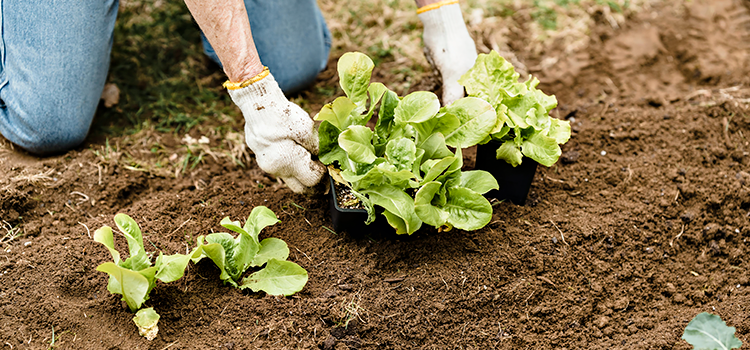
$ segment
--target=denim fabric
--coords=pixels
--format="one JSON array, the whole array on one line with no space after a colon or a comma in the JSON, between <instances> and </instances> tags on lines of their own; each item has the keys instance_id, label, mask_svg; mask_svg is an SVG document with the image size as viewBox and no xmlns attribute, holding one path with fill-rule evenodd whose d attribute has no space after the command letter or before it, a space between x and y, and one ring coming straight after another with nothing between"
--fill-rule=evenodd
<instances>
[{"instance_id":1,"label":"denim fabric","mask_svg":"<svg viewBox=\"0 0 750 350\"><path fill-rule=\"evenodd\" d=\"M13 143L33 153L44 155L62 151L76 146L84 140L90 127L107 75L114 28L119 0L51 0L39 1L17 0L0 0L0 133Z\"/></svg>"},{"instance_id":2,"label":"denim fabric","mask_svg":"<svg viewBox=\"0 0 750 350\"><path fill-rule=\"evenodd\" d=\"M326 66L331 46L331 35L320 10L315 0L244 0L250 21L253 38L262 63L267 66L283 91L288 95L300 91L312 83L316 77ZM215 63L221 64L216 54L204 36L202 35L204 51Z\"/></svg>"}]
</instances>

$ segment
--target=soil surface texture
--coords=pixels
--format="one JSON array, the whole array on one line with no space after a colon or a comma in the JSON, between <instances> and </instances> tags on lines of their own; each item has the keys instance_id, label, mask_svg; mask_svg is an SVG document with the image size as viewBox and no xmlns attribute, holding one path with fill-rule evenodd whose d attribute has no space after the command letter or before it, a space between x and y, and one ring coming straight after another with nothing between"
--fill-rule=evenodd
<instances>
[{"instance_id":1,"label":"soil surface texture","mask_svg":"<svg viewBox=\"0 0 750 350\"><path fill-rule=\"evenodd\" d=\"M690 349L680 338L687 323L703 310L720 315L747 345L750 328L750 228L750 148L748 10L742 2L730 0L696 0L691 2L656 6L617 28L597 13L587 47L570 54L561 49L554 63L524 49L523 31L509 31L509 46L541 82L540 89L557 96L560 104L552 116L571 121L573 134L556 166L538 168L525 206L493 201L493 220L476 232L423 230L407 238L388 232L332 232L327 196L299 196L262 172L252 160L246 168L209 157L177 177L156 175L110 162L95 153L104 143L79 148L64 155L39 159L9 148L0 151L0 237L6 236L0 244L0 348L11 349L77 349ZM106 248L90 239L94 231L104 225L114 226L115 213L130 214L142 226L148 251L172 254L194 247L197 236L224 230L218 224L223 217L244 221L253 207L261 205L271 208L282 222L263 230L261 238L278 237L290 244L290 258L309 272L309 282L301 292L288 298L242 291L221 283L217 268L207 259L189 266L184 279L168 284L158 282L146 304L161 315L158 338L150 342L139 335L124 301L106 291L107 275L94 269L111 258ZM334 85L336 56L317 84ZM464 151L466 169L473 169L475 150ZM125 238L115 235L118 250L126 255ZM435 89L432 79L411 89ZM8 239L15 227L22 231L16 239Z\"/></svg>"}]
</instances>

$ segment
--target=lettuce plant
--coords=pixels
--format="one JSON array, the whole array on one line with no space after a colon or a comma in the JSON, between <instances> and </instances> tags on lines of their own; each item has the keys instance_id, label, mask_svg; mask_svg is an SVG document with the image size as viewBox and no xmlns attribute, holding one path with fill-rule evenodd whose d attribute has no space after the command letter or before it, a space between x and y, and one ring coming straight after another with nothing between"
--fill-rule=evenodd
<instances>
[{"instance_id":1,"label":"lettuce plant","mask_svg":"<svg viewBox=\"0 0 750 350\"><path fill-rule=\"evenodd\" d=\"M258 206L253 209L244 225L237 221L232 221L227 217L220 222L222 226L239 234L236 238L228 233L214 233L198 237L197 246L191 254L192 261L196 263L206 256L214 262L221 272L220 279L233 286L242 289L249 288L255 292L262 291L272 295L291 295L301 290L307 282L308 276L306 270L294 263L286 260L289 254L289 250L286 243L282 240L277 238L269 238L259 241L259 234L261 230L268 226L275 224L279 221L273 211L264 206ZM238 283L245 272L251 267L261 267L266 266L243 279Z\"/></svg>"},{"instance_id":2,"label":"lettuce plant","mask_svg":"<svg viewBox=\"0 0 750 350\"><path fill-rule=\"evenodd\" d=\"M482 171L461 172L462 160L461 148L473 145L486 139L497 123L496 112L488 102L476 97L463 98L446 107L441 107L437 96L431 92L418 91L401 98L381 83L370 83L374 65L371 59L362 53L346 53L340 59L337 67L342 89L346 95L338 98L323 107L314 119L321 121L319 129L320 148L319 159L329 167L329 173L339 183L349 187L369 213L368 224L375 219L375 206L381 207L389 224L400 234L413 234L424 223L442 229L456 228L476 231L491 220L492 207L482 194L499 187L496 181L489 173ZM366 125L375 112L378 105L377 120L373 130ZM453 152L448 146L456 147Z\"/></svg>"},{"instance_id":3,"label":"lettuce plant","mask_svg":"<svg viewBox=\"0 0 750 350\"><path fill-rule=\"evenodd\" d=\"M156 279L166 283L174 281L182 277L191 256L181 254L167 255L160 253L153 265L149 256L144 249L142 234L140 228L132 218L125 214L120 213L115 216L114 220L117 227L127 241L129 249L129 258L122 260L119 253L114 247L114 239L111 227L105 226L94 232L94 240L104 245L110 253L114 262L106 262L95 268L110 275L107 288L110 293L122 295L122 300L126 302L131 312L137 312L133 320L138 327L140 334L150 340L156 337L158 330L157 323L159 316L152 308L140 309L144 302L149 299L149 294L154 287Z\"/></svg>"},{"instance_id":4,"label":"lettuce plant","mask_svg":"<svg viewBox=\"0 0 750 350\"><path fill-rule=\"evenodd\" d=\"M107 288L111 293L122 295L131 312L137 312L133 320L138 327L140 334L150 340L154 339L158 332L159 315L151 308L141 308L148 299L157 279L166 283L172 282L181 278L187 265L191 260L196 263L205 257L210 258L219 268L221 272L220 279L240 289L249 288L255 291L263 291L272 295L290 295L302 290L308 279L308 274L302 267L286 260L289 254L289 250L285 242L276 238L268 238L259 242L258 235L263 228L278 222L276 215L268 208L260 206L253 209L247 221L243 226L226 218L221 221L222 226L240 234L236 239L227 233L214 233L198 237L198 246L187 255L180 254L166 255L160 253L154 264L144 248L141 230L135 221L126 214L117 214L114 219L116 225L127 241L129 249L129 258L122 260L118 251L114 247L114 240L112 228L106 225L95 232L94 240L104 245L112 256L114 262L106 262L98 266L96 270L108 273L110 277ZM263 268L243 279L241 284L237 283L249 267L263 267Z\"/></svg>"},{"instance_id":5,"label":"lettuce plant","mask_svg":"<svg viewBox=\"0 0 750 350\"><path fill-rule=\"evenodd\" d=\"M561 154L560 146L570 139L570 122L549 117L550 111L557 106L557 98L545 94L536 88L540 81L533 77L522 83L518 81L519 76L514 67L496 52L492 51L488 54L480 54L473 67L458 80L465 88L469 96L477 97L485 100L491 104L496 112L496 123L490 132L490 136L480 142L481 145L495 139L501 143L496 152L497 159L503 159L514 167L521 164L523 156L530 158L545 166L552 166L559 158Z\"/></svg>"}]
</instances>

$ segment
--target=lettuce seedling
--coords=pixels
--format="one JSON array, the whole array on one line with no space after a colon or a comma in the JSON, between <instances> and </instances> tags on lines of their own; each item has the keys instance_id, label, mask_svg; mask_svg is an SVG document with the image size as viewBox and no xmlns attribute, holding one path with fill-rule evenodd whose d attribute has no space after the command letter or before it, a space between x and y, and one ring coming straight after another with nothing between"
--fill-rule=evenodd
<instances>
[{"instance_id":1,"label":"lettuce seedling","mask_svg":"<svg viewBox=\"0 0 750 350\"><path fill-rule=\"evenodd\" d=\"M191 256L179 254L164 255L160 252L153 267L150 258L144 248L141 230L135 221L127 215L120 213L114 217L115 224L127 241L129 249L129 258L122 260L119 253L114 247L114 239L111 227L105 226L94 232L94 240L104 245L110 253L114 262L106 262L95 268L110 275L107 288L110 293L122 295L122 300L126 302L131 312L138 312L134 320L139 329L140 334L151 340L155 338L158 331L157 323L158 315L151 308L138 311L145 301L149 299L149 294L154 287L156 279L166 283L174 281L182 277Z\"/></svg>"},{"instance_id":2,"label":"lettuce seedling","mask_svg":"<svg viewBox=\"0 0 750 350\"><path fill-rule=\"evenodd\" d=\"M319 159L329 167L329 173L337 182L349 187L369 213L367 225L375 219L375 206L383 208L383 214L398 234L413 234L424 223L443 229L457 228L476 231L491 220L492 207L482 194L499 186L489 173L482 171L461 172L462 160L461 148L474 145L486 139L497 123L495 110L488 102L476 97L463 98L446 107L442 107L435 93L424 91L414 92L402 98L381 83L370 83L374 64L370 58L361 53L345 53L339 60L337 68L342 89L346 95L324 106L314 119L321 121L319 129L320 150ZM374 130L366 126L379 105ZM456 147L452 152L448 146Z\"/></svg>"},{"instance_id":3,"label":"lettuce seedling","mask_svg":"<svg viewBox=\"0 0 750 350\"><path fill-rule=\"evenodd\" d=\"M496 113L496 123L490 132L490 136L478 143L483 144L495 139L501 143L496 152L497 159L503 159L514 167L521 164L523 156L530 158L545 166L552 166L559 158L561 154L560 146L569 140L571 131L569 122L549 117L549 112L558 105L555 96L549 96L536 88L540 81L533 76L521 84L518 80L519 76L514 67L496 52L492 51L488 54L480 54L474 66L459 79L459 83L465 87L468 95L486 100L492 105Z\"/></svg>"},{"instance_id":4,"label":"lettuce seedling","mask_svg":"<svg viewBox=\"0 0 750 350\"><path fill-rule=\"evenodd\" d=\"M694 319L690 321L685 330L682 338L695 347L693 349L720 350L728 350L736 348L741 348L743 342L735 337L736 327L728 327L719 316L704 312L697 315Z\"/></svg>"},{"instance_id":5,"label":"lettuce seedling","mask_svg":"<svg viewBox=\"0 0 750 350\"><path fill-rule=\"evenodd\" d=\"M306 270L295 263L286 260L289 254L289 250L286 243L282 240L277 238L269 238L259 241L259 234L261 230L268 226L275 224L279 221L273 211L264 206L254 207L243 227L239 221L231 221L227 216L219 223L224 227L239 234L236 238L228 233L214 233L198 237L197 246L191 255L194 264L206 257L210 258L220 270L220 279L233 286L242 289L249 288L255 292L264 291L271 295L291 295L302 290L308 280L308 275ZM263 268L238 282L244 273L251 267L263 267Z\"/></svg>"}]
</instances>

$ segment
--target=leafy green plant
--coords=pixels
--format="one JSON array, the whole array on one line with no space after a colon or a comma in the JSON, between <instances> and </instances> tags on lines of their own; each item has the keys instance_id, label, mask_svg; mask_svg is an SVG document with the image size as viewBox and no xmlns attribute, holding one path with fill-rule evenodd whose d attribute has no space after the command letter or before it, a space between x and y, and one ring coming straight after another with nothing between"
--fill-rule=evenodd
<instances>
[{"instance_id":1,"label":"leafy green plant","mask_svg":"<svg viewBox=\"0 0 750 350\"><path fill-rule=\"evenodd\" d=\"M441 107L437 96L431 92L419 91L400 98L383 84L369 82L374 66L372 59L361 53L346 53L340 58L337 66L341 88L347 96L338 98L323 107L314 119L321 121L319 129L320 145L319 159L328 166L330 175L339 183L349 187L369 213L367 225L375 219L375 206L381 207L388 222L400 234L413 234L424 223L443 229L457 228L467 230L478 230L489 222L492 214L492 207L482 194L499 186L489 173L482 171L461 172L463 163L461 148L471 146L486 139L497 123L495 111L489 103L474 97L463 98L446 107ZM366 125L376 111L378 104L377 121L373 130ZM452 152L448 146L456 147Z\"/></svg>"},{"instance_id":2,"label":"leafy green plant","mask_svg":"<svg viewBox=\"0 0 750 350\"><path fill-rule=\"evenodd\" d=\"M227 217L220 222L222 226L239 234L236 238L228 233L213 233L206 236L199 236L197 240L197 246L191 254L192 261L196 263L206 256L214 262L221 272L220 279L233 286L242 289L249 288L255 292L262 291L272 295L291 295L301 290L307 282L308 278L307 271L295 263L286 260L289 254L288 246L283 240L276 238L269 238L259 241L259 234L261 230L268 226L275 224L279 221L273 211L264 206L258 206L253 209L244 225L237 221L232 221ZM243 274L251 267L261 267L266 266L243 279L238 283Z\"/></svg>"},{"instance_id":3,"label":"leafy green plant","mask_svg":"<svg viewBox=\"0 0 750 350\"><path fill-rule=\"evenodd\" d=\"M131 312L138 312L133 320L138 327L140 334L150 340L155 338L158 331L157 322L159 317L152 308L139 310L145 301L149 299L149 294L154 287L157 279L163 282L168 283L181 278L191 256L181 254L167 255L160 253L154 265L144 248L141 230L135 221L127 215L120 213L114 217L115 224L127 241L129 249L129 258L122 260L119 253L114 247L114 240L112 228L106 225L94 232L94 241L101 243L108 249L114 261L101 264L95 269L109 274L110 276L107 288L110 293L122 295L122 300L126 302Z\"/></svg>"},{"instance_id":4,"label":"leafy green plant","mask_svg":"<svg viewBox=\"0 0 750 350\"><path fill-rule=\"evenodd\" d=\"M483 144L495 139L501 143L496 152L497 159L503 159L514 167L522 163L523 156L530 158L545 166L552 166L559 158L561 154L560 146L570 139L570 122L549 117L550 111L557 106L557 99L535 88L540 81L533 77L522 83L518 81L519 76L514 67L496 52L492 51L488 54L480 54L474 66L459 79L469 95L483 99L490 103L496 112L497 122L490 132L490 136L479 143Z\"/></svg>"},{"instance_id":5,"label":"leafy green plant","mask_svg":"<svg viewBox=\"0 0 750 350\"><path fill-rule=\"evenodd\" d=\"M692 345L694 349L709 350L728 350L741 347L743 342L735 337L736 328L727 326L725 322L719 316L704 312L697 315L694 319L690 321L685 330L682 338Z\"/></svg>"}]
</instances>

